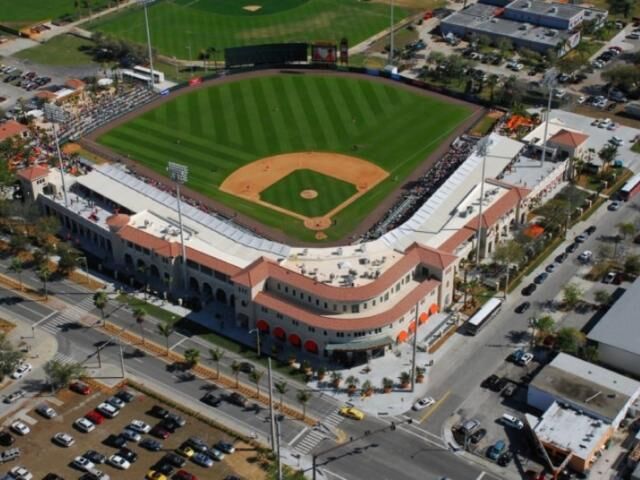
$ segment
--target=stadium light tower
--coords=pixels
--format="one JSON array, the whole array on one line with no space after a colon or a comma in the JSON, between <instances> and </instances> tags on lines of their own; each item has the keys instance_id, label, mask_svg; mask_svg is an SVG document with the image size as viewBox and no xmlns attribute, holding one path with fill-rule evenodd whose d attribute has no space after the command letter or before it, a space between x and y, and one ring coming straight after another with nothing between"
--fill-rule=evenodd
<instances>
[{"instance_id":1,"label":"stadium light tower","mask_svg":"<svg viewBox=\"0 0 640 480\"><path fill-rule=\"evenodd\" d=\"M167 169L171 178L176 184L177 207L180 232L180 236L182 253L183 279L183 286L186 293L188 289L187 260L186 249L184 238L182 217L181 210L181 202L180 185L184 184L188 179L188 167L177 163L169 162Z\"/></svg>"},{"instance_id":2,"label":"stadium light tower","mask_svg":"<svg viewBox=\"0 0 640 480\"><path fill-rule=\"evenodd\" d=\"M394 4L394 0L391 0L390 7L390 40L389 61L389 65L393 65L394 57Z\"/></svg>"},{"instance_id":3,"label":"stadium light tower","mask_svg":"<svg viewBox=\"0 0 640 480\"><path fill-rule=\"evenodd\" d=\"M154 73L150 32L148 17L148 5L154 2L156 0L138 0L138 2L142 4L144 9L144 13L146 30L148 51L149 62L150 68L150 77L149 86L152 90L155 82Z\"/></svg>"},{"instance_id":4,"label":"stadium light tower","mask_svg":"<svg viewBox=\"0 0 640 480\"><path fill-rule=\"evenodd\" d=\"M556 68L550 68L545 74L543 79L542 84L547 87L548 91L548 102L546 114L545 125L543 137L543 147L541 159L541 167L543 167L545 161L547 144L548 128L550 116L552 97L554 88L556 83L557 73Z\"/></svg>"},{"instance_id":5,"label":"stadium light tower","mask_svg":"<svg viewBox=\"0 0 640 480\"><path fill-rule=\"evenodd\" d=\"M484 189L485 179L486 161L488 150L492 143L488 135L479 141L477 145L477 154L482 156L481 182L480 185L479 212L477 231L477 238L476 265L479 265L480 261L482 230L483 201L484 199Z\"/></svg>"},{"instance_id":6,"label":"stadium light tower","mask_svg":"<svg viewBox=\"0 0 640 480\"><path fill-rule=\"evenodd\" d=\"M45 118L53 124L53 129L57 155L58 159L65 207L68 207L68 200L63 168L63 164L59 142L58 131L58 123L63 122L66 118L65 111L60 107L54 104L48 103L44 105Z\"/></svg>"}]
</instances>

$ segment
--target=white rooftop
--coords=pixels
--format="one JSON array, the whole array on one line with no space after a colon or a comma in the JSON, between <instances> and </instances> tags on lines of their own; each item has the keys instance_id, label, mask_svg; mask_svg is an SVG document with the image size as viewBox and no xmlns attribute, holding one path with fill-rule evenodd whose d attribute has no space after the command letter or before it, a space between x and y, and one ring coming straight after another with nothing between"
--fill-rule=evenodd
<instances>
[{"instance_id":1,"label":"white rooftop","mask_svg":"<svg viewBox=\"0 0 640 480\"><path fill-rule=\"evenodd\" d=\"M580 458L586 459L599 444L611 425L606 422L592 417L569 407L560 406L557 402L553 402L533 428L536 435L542 442L552 444L562 449L571 451Z\"/></svg>"},{"instance_id":2,"label":"white rooftop","mask_svg":"<svg viewBox=\"0 0 640 480\"><path fill-rule=\"evenodd\" d=\"M553 162L546 160L542 165L540 159L533 159L525 156L521 156L513 164L510 168L506 170L501 180L511 184L529 188L533 188L552 173L555 169L559 167L558 163Z\"/></svg>"}]
</instances>

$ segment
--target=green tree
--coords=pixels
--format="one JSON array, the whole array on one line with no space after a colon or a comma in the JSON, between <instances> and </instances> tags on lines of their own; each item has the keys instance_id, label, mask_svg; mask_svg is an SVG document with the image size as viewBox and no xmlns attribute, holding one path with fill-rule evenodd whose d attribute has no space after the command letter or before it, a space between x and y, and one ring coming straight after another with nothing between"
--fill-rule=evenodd
<instances>
[{"instance_id":1,"label":"green tree","mask_svg":"<svg viewBox=\"0 0 640 480\"><path fill-rule=\"evenodd\" d=\"M23 263L19 258L15 257L11 259L11 262L9 267L9 271L18 275L20 290L21 291L23 290L22 275L23 267Z\"/></svg>"},{"instance_id":2,"label":"green tree","mask_svg":"<svg viewBox=\"0 0 640 480\"><path fill-rule=\"evenodd\" d=\"M56 389L66 388L73 380L82 378L86 376L86 369L79 363L64 363L57 360L51 360L44 365L44 370L52 386Z\"/></svg>"},{"instance_id":3,"label":"green tree","mask_svg":"<svg viewBox=\"0 0 640 480\"><path fill-rule=\"evenodd\" d=\"M50 279L51 272L48 266L45 265L40 267L38 271L38 275L43 283L43 287L45 299L48 299L48 288L47 288L49 277Z\"/></svg>"},{"instance_id":4,"label":"green tree","mask_svg":"<svg viewBox=\"0 0 640 480\"><path fill-rule=\"evenodd\" d=\"M60 228L60 222L57 217L51 216L42 216L36 221L34 236L36 243L40 246L47 244L50 238L54 236L59 232Z\"/></svg>"},{"instance_id":5,"label":"green tree","mask_svg":"<svg viewBox=\"0 0 640 480\"><path fill-rule=\"evenodd\" d=\"M217 347L213 349L209 349L209 354L210 358L216 365L216 378L219 378L220 374L220 362L221 360L224 356L225 352L221 349Z\"/></svg>"},{"instance_id":6,"label":"green tree","mask_svg":"<svg viewBox=\"0 0 640 480\"><path fill-rule=\"evenodd\" d=\"M306 412L307 404L311 398L311 394L308 391L300 389L297 393L296 397L298 401L302 406L303 410L303 415L302 419L303 421L306 417Z\"/></svg>"},{"instance_id":7,"label":"green tree","mask_svg":"<svg viewBox=\"0 0 640 480\"><path fill-rule=\"evenodd\" d=\"M196 348L190 348L185 350L184 355L185 362L187 363L188 368L194 368L199 362L201 354L200 350Z\"/></svg>"},{"instance_id":8,"label":"green tree","mask_svg":"<svg viewBox=\"0 0 640 480\"><path fill-rule=\"evenodd\" d=\"M252 382L256 385L256 397L259 398L260 396L260 382L264 374L264 371L255 369L250 372L249 377Z\"/></svg>"},{"instance_id":9,"label":"green tree","mask_svg":"<svg viewBox=\"0 0 640 480\"><path fill-rule=\"evenodd\" d=\"M331 380L334 387L338 388L339 385L343 377L342 373L341 373L337 371L333 371L330 375Z\"/></svg>"},{"instance_id":10,"label":"green tree","mask_svg":"<svg viewBox=\"0 0 640 480\"><path fill-rule=\"evenodd\" d=\"M504 294L506 298L508 289L510 268L512 264L520 265L525 258L525 254L521 244L515 240L509 240L498 245L495 250L493 256L495 261L503 265L506 271L506 277Z\"/></svg>"},{"instance_id":11,"label":"green tree","mask_svg":"<svg viewBox=\"0 0 640 480\"><path fill-rule=\"evenodd\" d=\"M11 236L9 243L9 249L12 254L16 255L21 252L24 251L28 244L28 238L23 234L19 232L14 232Z\"/></svg>"},{"instance_id":12,"label":"green tree","mask_svg":"<svg viewBox=\"0 0 640 480\"><path fill-rule=\"evenodd\" d=\"M359 379L353 375L351 375L347 377L345 381L349 389L350 388L355 389L356 387L359 383Z\"/></svg>"},{"instance_id":13,"label":"green tree","mask_svg":"<svg viewBox=\"0 0 640 480\"><path fill-rule=\"evenodd\" d=\"M574 354L578 353L584 345L586 341L585 335L577 329L572 327L564 327L557 331L556 338L556 348L562 352Z\"/></svg>"},{"instance_id":14,"label":"green tree","mask_svg":"<svg viewBox=\"0 0 640 480\"><path fill-rule=\"evenodd\" d=\"M400 374L399 378L401 385L406 385L410 383L411 381L411 376L409 372L405 371L404 371Z\"/></svg>"},{"instance_id":15,"label":"green tree","mask_svg":"<svg viewBox=\"0 0 640 480\"><path fill-rule=\"evenodd\" d=\"M593 363L597 363L599 359L599 353L597 345L590 345L582 348L582 358L586 361Z\"/></svg>"},{"instance_id":16,"label":"green tree","mask_svg":"<svg viewBox=\"0 0 640 480\"><path fill-rule=\"evenodd\" d=\"M555 321L552 317L547 315L536 319L534 323L534 327L541 337L545 337L553 332L555 328Z\"/></svg>"},{"instance_id":17,"label":"green tree","mask_svg":"<svg viewBox=\"0 0 640 480\"><path fill-rule=\"evenodd\" d=\"M626 258L624 265L624 270L626 274L633 276L638 276L640 273L640 255L631 255Z\"/></svg>"},{"instance_id":18,"label":"green tree","mask_svg":"<svg viewBox=\"0 0 640 480\"><path fill-rule=\"evenodd\" d=\"M133 316L135 321L139 327L140 331L141 338L141 342L144 346L145 340L144 328L143 326L146 315L146 311L141 307L136 307L133 311Z\"/></svg>"},{"instance_id":19,"label":"green tree","mask_svg":"<svg viewBox=\"0 0 640 480\"><path fill-rule=\"evenodd\" d=\"M95 307L100 311L102 320L104 325L105 318L104 311L108 303L108 297L105 291L97 291L93 296L93 302Z\"/></svg>"},{"instance_id":20,"label":"green tree","mask_svg":"<svg viewBox=\"0 0 640 480\"><path fill-rule=\"evenodd\" d=\"M490 98L490 102L493 103L494 102L495 94L495 89L499 81L499 76L495 74L492 74L488 76L487 82L487 86L489 89Z\"/></svg>"},{"instance_id":21,"label":"green tree","mask_svg":"<svg viewBox=\"0 0 640 480\"><path fill-rule=\"evenodd\" d=\"M610 163L614 161L617 155L618 151L618 147L614 145L609 143L600 150L598 154L603 163L603 170L606 171Z\"/></svg>"},{"instance_id":22,"label":"green tree","mask_svg":"<svg viewBox=\"0 0 640 480\"><path fill-rule=\"evenodd\" d=\"M626 238L631 237L635 234L636 231L636 226L632 223L629 222L625 223L621 223L617 225L618 232L622 235L624 239L628 239Z\"/></svg>"},{"instance_id":23,"label":"green tree","mask_svg":"<svg viewBox=\"0 0 640 480\"><path fill-rule=\"evenodd\" d=\"M563 300L569 309L575 308L582 299L583 293L581 289L577 285L573 283L569 283L564 287L563 292Z\"/></svg>"},{"instance_id":24,"label":"green tree","mask_svg":"<svg viewBox=\"0 0 640 480\"><path fill-rule=\"evenodd\" d=\"M603 79L619 89L628 92L632 92L637 89L640 82L640 69L633 65L622 64L603 71L601 75Z\"/></svg>"},{"instance_id":25,"label":"green tree","mask_svg":"<svg viewBox=\"0 0 640 480\"><path fill-rule=\"evenodd\" d=\"M235 388L238 388L239 384L239 374L241 370L241 364L234 360L231 365L231 369L235 378Z\"/></svg>"},{"instance_id":26,"label":"green tree","mask_svg":"<svg viewBox=\"0 0 640 480\"><path fill-rule=\"evenodd\" d=\"M286 381L279 381L274 384L276 390L280 396L280 399L279 408L281 412L283 408L283 404L284 396L288 390L288 385Z\"/></svg>"},{"instance_id":27,"label":"green tree","mask_svg":"<svg viewBox=\"0 0 640 480\"><path fill-rule=\"evenodd\" d=\"M11 374L19 365L23 360L25 356L25 353L15 348L13 344L8 339L4 333L0 333L0 381L4 380L4 377Z\"/></svg>"},{"instance_id":28,"label":"green tree","mask_svg":"<svg viewBox=\"0 0 640 480\"><path fill-rule=\"evenodd\" d=\"M169 323L159 323L157 326L157 331L165 338L166 354L168 357L169 353L169 344L170 336L174 333L175 329L173 325Z\"/></svg>"},{"instance_id":29,"label":"green tree","mask_svg":"<svg viewBox=\"0 0 640 480\"><path fill-rule=\"evenodd\" d=\"M596 302L602 305L609 305L611 302L612 297L610 293L605 290L600 290L595 291L594 297Z\"/></svg>"}]
</instances>

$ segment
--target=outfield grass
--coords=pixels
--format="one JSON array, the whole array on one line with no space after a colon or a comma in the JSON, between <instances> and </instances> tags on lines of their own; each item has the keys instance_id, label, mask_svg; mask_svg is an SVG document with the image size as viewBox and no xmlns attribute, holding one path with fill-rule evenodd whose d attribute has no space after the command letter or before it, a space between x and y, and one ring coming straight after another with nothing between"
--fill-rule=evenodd
<instances>
[{"instance_id":1,"label":"outfield grass","mask_svg":"<svg viewBox=\"0 0 640 480\"><path fill-rule=\"evenodd\" d=\"M106 133L97 139L100 143L132 158L165 175L168 161L178 161L189 166L189 186L231 206L236 210L301 240L314 241L314 233L304 228L301 221L221 191L217 187L236 169L261 158L283 153L306 151L326 151L356 156L372 162L389 172L389 177L339 213L335 219L337 223L325 232L330 240L344 237L395 188L472 113L470 108L408 91L390 84L339 76L304 74L282 74L240 80L194 91L178 97Z\"/></svg>"},{"instance_id":2,"label":"outfield grass","mask_svg":"<svg viewBox=\"0 0 640 480\"><path fill-rule=\"evenodd\" d=\"M263 191L260 195L261 199L272 204L308 217L316 217L324 215L358 192L355 185L308 169L301 169L293 172ZM299 193L306 189L315 190L319 196L312 199L302 199Z\"/></svg>"},{"instance_id":3,"label":"outfield grass","mask_svg":"<svg viewBox=\"0 0 640 480\"><path fill-rule=\"evenodd\" d=\"M88 4L90 8L86 8L84 2L72 0L0 0L0 23L17 28L35 23L40 21L57 19L66 15L77 16L87 15L92 9L101 8L106 5L115 4L115 0L88 0Z\"/></svg>"},{"instance_id":4,"label":"outfield grass","mask_svg":"<svg viewBox=\"0 0 640 480\"><path fill-rule=\"evenodd\" d=\"M388 27L389 7L381 3L356 0L266 0L241 2L236 0L211 1L203 0L161 0L148 9L153 46L161 53L187 59L190 45L194 60L202 49L213 47L220 51L226 47L294 41L338 41L345 36L352 46ZM143 10L139 7L133 7L126 10L98 20L87 27L138 43L146 42L146 35ZM407 15L409 11L396 7L395 18L399 20ZM261 5L261 9L253 13L241 8L250 4Z\"/></svg>"},{"instance_id":5,"label":"outfield grass","mask_svg":"<svg viewBox=\"0 0 640 480\"><path fill-rule=\"evenodd\" d=\"M18 52L13 56L26 60L43 65L70 66L85 65L94 63L92 57L81 49L94 46L92 42L72 35L60 35L53 38L47 42Z\"/></svg>"}]
</instances>

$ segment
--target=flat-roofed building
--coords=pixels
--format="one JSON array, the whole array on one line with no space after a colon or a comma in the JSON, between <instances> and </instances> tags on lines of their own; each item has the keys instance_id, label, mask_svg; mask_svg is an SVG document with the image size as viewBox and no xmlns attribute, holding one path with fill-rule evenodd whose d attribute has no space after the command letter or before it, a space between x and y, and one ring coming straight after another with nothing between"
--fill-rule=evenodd
<instances>
[{"instance_id":1,"label":"flat-roofed building","mask_svg":"<svg viewBox=\"0 0 640 480\"><path fill-rule=\"evenodd\" d=\"M640 295L640 278L636 280L597 323L587 336L589 341L597 344L599 361L614 369L640 378L640 323L638 319L638 299Z\"/></svg>"},{"instance_id":2,"label":"flat-roofed building","mask_svg":"<svg viewBox=\"0 0 640 480\"><path fill-rule=\"evenodd\" d=\"M536 25L561 30L572 30L580 25L584 19L585 9L579 6L566 3L554 3L537 0L515 0L505 6L503 17L514 21L530 23Z\"/></svg>"}]
</instances>

